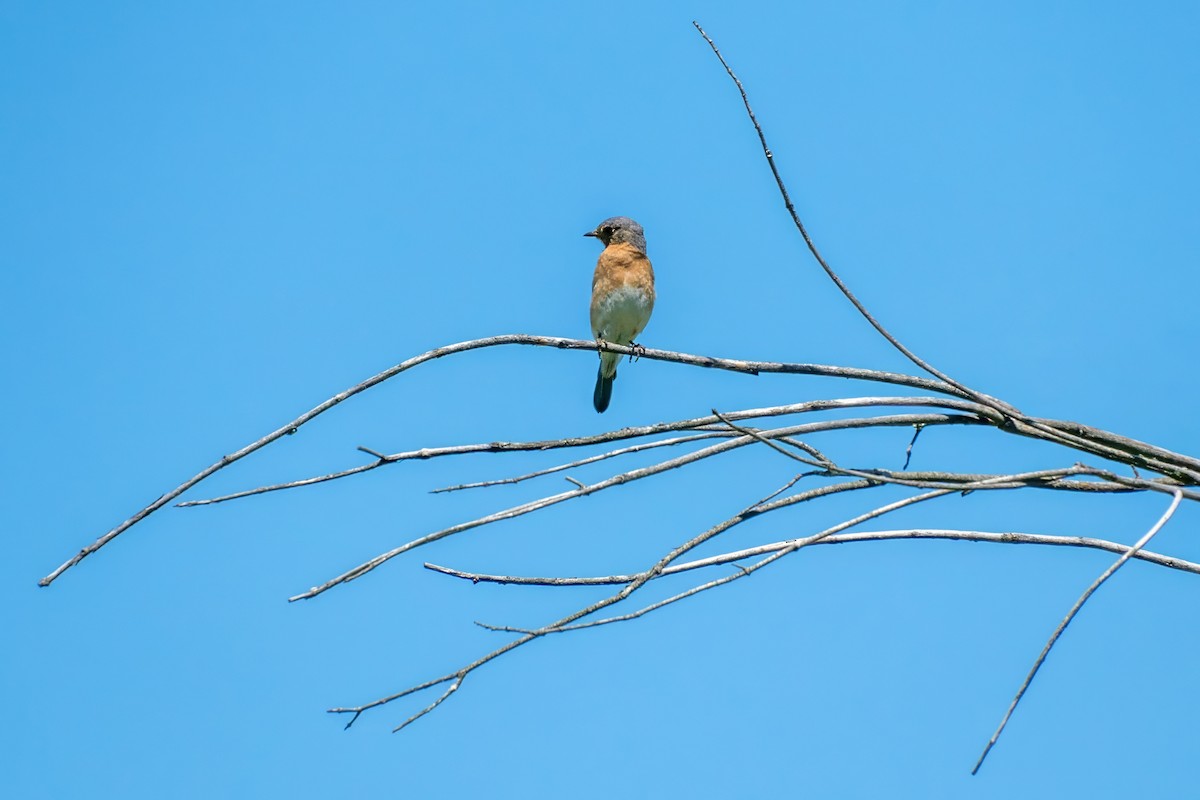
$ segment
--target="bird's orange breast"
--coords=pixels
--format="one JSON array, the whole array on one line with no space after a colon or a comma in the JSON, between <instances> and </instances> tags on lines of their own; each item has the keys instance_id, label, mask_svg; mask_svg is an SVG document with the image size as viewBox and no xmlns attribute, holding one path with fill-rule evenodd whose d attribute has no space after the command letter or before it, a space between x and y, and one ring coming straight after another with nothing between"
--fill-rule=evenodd
<instances>
[{"instance_id":1,"label":"bird's orange breast","mask_svg":"<svg viewBox=\"0 0 1200 800\"><path fill-rule=\"evenodd\" d=\"M652 264L646 255L631 245L624 243L618 243L606 247L599 257L593 279L593 297L627 287L641 289L652 298L654 294L654 274Z\"/></svg>"},{"instance_id":2,"label":"bird's orange breast","mask_svg":"<svg viewBox=\"0 0 1200 800\"><path fill-rule=\"evenodd\" d=\"M591 320L593 332L596 337L626 345L643 330L649 319L655 301L654 274L650 260L638 249L625 242L607 246L599 258L594 276L591 306Z\"/></svg>"}]
</instances>

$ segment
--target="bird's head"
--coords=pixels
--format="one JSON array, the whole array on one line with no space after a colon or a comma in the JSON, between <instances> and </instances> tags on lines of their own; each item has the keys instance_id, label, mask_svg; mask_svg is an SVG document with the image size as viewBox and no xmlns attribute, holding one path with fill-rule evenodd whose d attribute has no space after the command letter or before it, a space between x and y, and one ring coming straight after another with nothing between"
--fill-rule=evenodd
<instances>
[{"instance_id":1,"label":"bird's head","mask_svg":"<svg viewBox=\"0 0 1200 800\"><path fill-rule=\"evenodd\" d=\"M605 246L617 243L629 243L644 253L646 249L643 227L635 221L627 217L618 216L609 218L601 222L595 229L584 234L585 236L598 238Z\"/></svg>"}]
</instances>

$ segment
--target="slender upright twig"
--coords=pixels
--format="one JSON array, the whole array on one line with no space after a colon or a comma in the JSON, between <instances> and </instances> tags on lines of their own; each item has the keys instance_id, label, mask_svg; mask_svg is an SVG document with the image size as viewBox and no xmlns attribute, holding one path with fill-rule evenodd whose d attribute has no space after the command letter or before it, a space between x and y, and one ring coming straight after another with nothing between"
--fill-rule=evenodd
<instances>
[{"instance_id":1,"label":"slender upright twig","mask_svg":"<svg viewBox=\"0 0 1200 800\"><path fill-rule=\"evenodd\" d=\"M1183 496L1181 492L1175 491L1172 501L1167 509L1157 521L1135 544L1130 547L1085 590L1059 624L1046 643L1010 704L998 727L989 740L971 771L972 776L977 773L982 764L1004 730L1015 709L1029 687L1055 643L1092 594L1132 557L1136 555L1162 528L1170 519L1178 507Z\"/></svg>"},{"instance_id":2,"label":"slender upright twig","mask_svg":"<svg viewBox=\"0 0 1200 800\"><path fill-rule=\"evenodd\" d=\"M696 20L693 25L708 44L738 89L747 114L758 136L762 150L770 168L789 215L813 257L840 291L872 327L894 347L918 367L956 388L967 396L1004 413L1019 412L1013 407L995 398L976 391L956 381L914 353L887 330L854 294L821 254L800 218L776 164L774 154L767 143L764 132L750 104L745 88L714 42Z\"/></svg>"}]
</instances>

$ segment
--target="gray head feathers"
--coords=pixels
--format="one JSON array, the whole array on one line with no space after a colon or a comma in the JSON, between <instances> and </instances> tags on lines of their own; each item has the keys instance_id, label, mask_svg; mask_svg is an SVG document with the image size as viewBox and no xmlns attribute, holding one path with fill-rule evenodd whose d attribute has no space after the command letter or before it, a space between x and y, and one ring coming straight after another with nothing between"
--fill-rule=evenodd
<instances>
[{"instance_id":1,"label":"gray head feathers","mask_svg":"<svg viewBox=\"0 0 1200 800\"><path fill-rule=\"evenodd\" d=\"M632 245L642 252L646 253L646 243L642 226L628 217L616 216L603 221L593 230L583 235L598 238L606 246L613 243L627 243Z\"/></svg>"}]
</instances>

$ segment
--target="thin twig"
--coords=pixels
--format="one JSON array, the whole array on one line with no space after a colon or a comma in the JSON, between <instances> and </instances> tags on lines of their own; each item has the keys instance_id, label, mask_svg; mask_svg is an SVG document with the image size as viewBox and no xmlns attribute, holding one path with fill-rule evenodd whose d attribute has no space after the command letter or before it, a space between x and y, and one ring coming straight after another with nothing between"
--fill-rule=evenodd
<instances>
[{"instance_id":1,"label":"thin twig","mask_svg":"<svg viewBox=\"0 0 1200 800\"><path fill-rule=\"evenodd\" d=\"M360 706L329 709L330 713L353 713L351 724L366 710L383 705L429 687L451 680L461 681L474 670L511 651L575 621L621 601L636 591L660 572L667 565L685 553L747 518L757 515L758 511L748 508L672 550L647 571L636 577L616 593L577 610L549 625L526 633L454 672Z\"/></svg>"},{"instance_id":2,"label":"thin twig","mask_svg":"<svg viewBox=\"0 0 1200 800\"><path fill-rule=\"evenodd\" d=\"M421 363L458 352L500 345L535 345L570 349L595 350L595 341L524 335L507 335L469 341L436 349L407 360L340 393L259 439L222 458L158 498L81 550L37 583L47 587L62 574L127 530L215 473L282 437L296 433L301 426L347 399ZM1017 423L1012 431L1036 438L1050 438L1123 463L1129 463L1174 476L1190 484L1200 483L1200 461L1142 442L1076 423L1031 418L1031 423ZM777 372L831 376L885 382L942 392L952 392L952 388L925 379L893 373L816 365L736 361L647 349L644 355L648 358L749 373ZM266 492L318 483L372 470L385 464L407 459L431 457L424 450L381 458L373 451L367 451L377 456L375 462L332 474L264 487L206 500L188 501L180 506L204 505ZM442 448L443 454L494 451L506 449L480 445L461 448ZM1107 447L1099 449L1090 440L1101 442ZM614 349L624 351L628 349L613 345Z\"/></svg>"},{"instance_id":3,"label":"thin twig","mask_svg":"<svg viewBox=\"0 0 1200 800\"><path fill-rule=\"evenodd\" d=\"M944 488L965 493L975 491L973 487L963 485L962 476L950 474L945 478L933 480L910 474L899 475L884 469L861 470L839 466L813 446L781 434L768 439L761 431L735 424L713 408L713 413L733 431L753 438L789 458L811 466L821 467L827 473L861 478L916 488ZM990 484L989 488L998 489L1014 488L1018 486L1049 487L1064 476L1058 470L1035 474L1017 483ZM784 442L811 455L813 459L805 458L783 448L778 442ZM1087 469L1079 465L1068 474L1077 475L1089 474ZM1109 486L1102 486L1100 490L1120 491Z\"/></svg>"},{"instance_id":4,"label":"thin twig","mask_svg":"<svg viewBox=\"0 0 1200 800\"><path fill-rule=\"evenodd\" d=\"M913 435L906 449L904 463L901 470L906 472L909 466L914 446L920 434L925 427L921 425L915 425Z\"/></svg>"},{"instance_id":5,"label":"thin twig","mask_svg":"<svg viewBox=\"0 0 1200 800\"><path fill-rule=\"evenodd\" d=\"M689 597L748 576L776 561L801 549L820 542L841 531L908 506L951 494L952 490L937 490L896 501L830 527L818 533L789 542L783 547L748 567L737 565L740 572L710 581L629 613L607 618L574 623L562 627L554 632L573 631L635 619ZM1020 481L1031 473L997 477L979 482L971 488L978 489L993 488L997 485Z\"/></svg>"},{"instance_id":6,"label":"thin twig","mask_svg":"<svg viewBox=\"0 0 1200 800\"><path fill-rule=\"evenodd\" d=\"M666 446L675 446L713 438L724 438L730 436L728 432L720 431L670 438L626 447L589 457L512 477L454 485L430 490L433 494L504 485L514 485L531 479L629 454Z\"/></svg>"},{"instance_id":7,"label":"thin twig","mask_svg":"<svg viewBox=\"0 0 1200 800\"><path fill-rule=\"evenodd\" d=\"M649 466L625 472L586 486L525 503L476 519L450 526L410 541L375 557L321 584L289 598L289 602L314 598L334 587L361 577L401 554L449 536L496 522L521 516L574 498L587 496L611 487L625 484L664 472L744 446L754 441L749 435L723 442ZM907 414L882 417L832 420L799 425L768 431L764 435L787 436L818 431L884 426L905 426L921 420L930 425L953 424L982 424L977 418L943 414Z\"/></svg>"},{"instance_id":8,"label":"thin twig","mask_svg":"<svg viewBox=\"0 0 1200 800\"><path fill-rule=\"evenodd\" d=\"M813 257L831 280L869 324L895 348L917 366L952 386L964 396L975 400L1009 417L1015 432L1056 441L1096 455L1124 462L1133 459L1137 464L1194 483L1200 483L1200 473L1194 459L1182 457L1182 462L1173 460L1178 454L1156 448L1142 447L1140 443L1118 437L1099 443L1083 432L1086 426L1032 418L1002 400L970 388L949 376L918 356L895 337L869 312L819 252L799 216L776 164L774 154L768 145L762 128L749 102L745 88L714 42L696 20L693 25L707 43L737 88L748 116L756 132L763 152L790 217Z\"/></svg>"},{"instance_id":9,"label":"thin twig","mask_svg":"<svg viewBox=\"0 0 1200 800\"><path fill-rule=\"evenodd\" d=\"M1112 442L1109 437L1100 436L1093 440L1069 431L1074 424L1019 415L1013 415L1009 421L1010 425L1004 429L1020 435L1046 440L1071 448L1135 467L1140 466L1170 476L1178 481L1194 485L1200 485L1200 472L1194 459L1176 455L1175 459L1165 460L1151 453L1154 447L1144 452Z\"/></svg>"},{"instance_id":10,"label":"thin twig","mask_svg":"<svg viewBox=\"0 0 1200 800\"><path fill-rule=\"evenodd\" d=\"M906 529L838 534L813 542L814 546L893 540L918 539L1088 548L1121 554L1129 549L1128 545L1091 537L1050 535L1019 532L995 532L935 529ZM629 582L634 577L630 574L588 577L549 577L498 575L465 571L427 562L423 565L429 570L475 583L489 583L554 587L615 585ZM767 544L671 566L662 571L663 576L709 567L729 564L789 547L796 540L787 540ZM1200 564L1140 549L1133 557L1163 567L1200 575Z\"/></svg>"},{"instance_id":11,"label":"thin twig","mask_svg":"<svg viewBox=\"0 0 1200 800\"><path fill-rule=\"evenodd\" d=\"M814 489L761 506L750 506L673 549L648 569L637 575L618 592L540 628L531 630L516 639L452 673L361 706L332 709L338 713L360 714L367 709L383 705L413 692L456 678L460 679L481 666L537 638L578 629L574 623L625 599L660 574L683 555L746 520L817 497L853 489L866 488L876 484L863 480ZM746 576L789 553L853 526L910 505L954 493L949 490L937 490L897 501L836 525L812 536L791 542L783 549L729 578L717 581L633 613L637 616L706 589ZM995 484L1025 480L1054 473L1065 475L1076 473L1080 466L1053 471L1040 471L999 476L972 484L973 488L987 488ZM619 620L611 617L602 624Z\"/></svg>"},{"instance_id":12,"label":"thin twig","mask_svg":"<svg viewBox=\"0 0 1200 800\"><path fill-rule=\"evenodd\" d=\"M342 471L278 484L262 486L217 497L178 503L179 508L214 504L265 493L302 487L360 474L390 464L411 460L425 460L447 456L576 448L675 431L703 431L717 420L713 415L640 426L628 427L599 434L528 442L493 442L421 449L388 455L371 463ZM859 397L828 400L818 400L772 407L729 412L727 416L732 419L747 419L757 417L780 416L830 410L878 406L903 406L932 407L958 410L966 413L987 415L989 410L971 401L933 397ZM582 465L584 460L568 463L567 468Z\"/></svg>"},{"instance_id":13,"label":"thin twig","mask_svg":"<svg viewBox=\"0 0 1200 800\"><path fill-rule=\"evenodd\" d=\"M580 630L635 619L679 601L716 587L724 585L748 576L775 561L800 549L816 543L838 532L910 505L938 498L952 493L944 490L925 493L896 501L830 527L816 534L792 541L786 546L749 567L738 565L739 572L708 582L631 612L617 616L559 626L548 632L560 633Z\"/></svg>"},{"instance_id":14,"label":"thin twig","mask_svg":"<svg viewBox=\"0 0 1200 800\"><path fill-rule=\"evenodd\" d=\"M1084 439L1097 441L1136 456L1148 456L1160 462L1168 464L1190 471L1200 469L1200 461L1142 441L1122 436L1076 422L1053 420L1041 418L1032 418L1035 423L1052 427L1058 432L1070 434ZM1129 459L1114 459L1123 463L1130 463ZM1130 464L1136 470L1137 465Z\"/></svg>"},{"instance_id":15,"label":"thin twig","mask_svg":"<svg viewBox=\"0 0 1200 800\"><path fill-rule=\"evenodd\" d=\"M915 354L888 331L864 306L826 261L816 247L797 212L775 162L774 154L768 145L762 128L751 106L743 84L727 62L714 42L696 20L693 25L708 44L738 89L748 116L758 136L762 150L773 175L787 210L810 252L827 275L870 325L900 352L917 366L957 389L965 395L1006 414L1019 413L1015 408L993 397L975 391L949 377Z\"/></svg>"},{"instance_id":16,"label":"thin twig","mask_svg":"<svg viewBox=\"0 0 1200 800\"><path fill-rule=\"evenodd\" d=\"M1178 493L1185 499L1200 502L1200 491L1182 488L1175 482L1169 479L1149 480L1138 478L1131 478L1108 470L1080 465L1090 475L1111 482L1137 489L1146 489L1160 493L1173 495Z\"/></svg>"},{"instance_id":17,"label":"thin twig","mask_svg":"<svg viewBox=\"0 0 1200 800\"><path fill-rule=\"evenodd\" d=\"M824 471L810 471L798 474L778 489L754 503L751 507L756 508L760 507L782 494L804 478L816 475L823 475Z\"/></svg>"},{"instance_id":18,"label":"thin twig","mask_svg":"<svg viewBox=\"0 0 1200 800\"><path fill-rule=\"evenodd\" d=\"M1002 733L1017 706L1055 643L1091 595L1122 566L1151 540L1173 516L1183 497L1182 492L1175 490L1171 504L1154 525L1133 545L1129 548L1085 590L1052 634L1042 650L1012 701L998 727L991 737L970 773L975 775Z\"/></svg>"},{"instance_id":19,"label":"thin twig","mask_svg":"<svg viewBox=\"0 0 1200 800\"><path fill-rule=\"evenodd\" d=\"M669 552L646 571L636 576L616 593L593 603L541 628L530 631L453 672L359 706L328 709L332 713L353 713L351 723L365 711L391 702L427 688L455 679L462 680L471 672L515 649L607 607L622 601L655 577L671 563L682 555L743 521L771 510L797 504L811 498L871 486L867 481L856 481L832 486L821 487L778 501L765 508L749 507L719 523Z\"/></svg>"},{"instance_id":20,"label":"thin twig","mask_svg":"<svg viewBox=\"0 0 1200 800\"><path fill-rule=\"evenodd\" d=\"M463 677L459 677L451 683L451 684L437 699L415 714L411 716L398 726L393 728L392 732L396 733L432 711L453 694L462 684Z\"/></svg>"},{"instance_id":21,"label":"thin twig","mask_svg":"<svg viewBox=\"0 0 1200 800\"><path fill-rule=\"evenodd\" d=\"M794 446L809 454L813 458L805 458L789 451L773 441L765 437L758 431L754 429L737 425L714 408L712 412L718 419L734 431L740 434L752 437L787 457L807 465L829 469L835 468L834 463L815 448L805 443L794 440L790 440Z\"/></svg>"}]
</instances>

